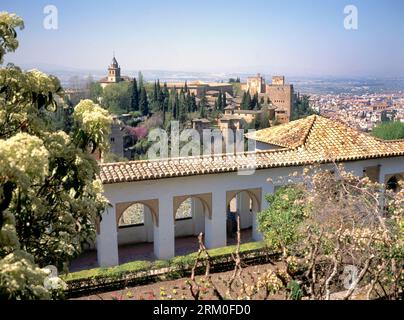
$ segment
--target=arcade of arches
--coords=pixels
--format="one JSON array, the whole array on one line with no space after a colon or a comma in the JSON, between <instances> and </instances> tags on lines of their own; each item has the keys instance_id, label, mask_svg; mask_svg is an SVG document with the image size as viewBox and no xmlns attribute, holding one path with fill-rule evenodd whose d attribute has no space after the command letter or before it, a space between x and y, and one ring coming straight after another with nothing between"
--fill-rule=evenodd
<instances>
[{"instance_id":1,"label":"arcade of arches","mask_svg":"<svg viewBox=\"0 0 404 320\"><path fill-rule=\"evenodd\" d=\"M153 256L157 259L169 258L164 257L159 249L159 243L154 240L159 228L159 202L156 198L148 200L120 203L115 204L115 221L117 232L118 252L121 257L120 251L130 245L153 243L154 251L146 256ZM212 217L212 193L202 194L177 196L173 198L172 204L173 208L173 225L169 227L173 229L174 239L167 239L172 245L171 251L178 255L186 254L197 250L198 246L196 237L200 232L205 233L205 225ZM222 213L226 216L226 223L227 235L226 244L235 243L236 221L236 214L240 214L240 227L243 231L242 242L248 242L262 239L256 224L256 214L261 210L261 189L234 190L226 192L226 206L227 210ZM179 239L193 236L193 246ZM215 246L206 239L206 244L209 248ZM119 257L119 263L126 262L125 258Z\"/></svg>"}]
</instances>

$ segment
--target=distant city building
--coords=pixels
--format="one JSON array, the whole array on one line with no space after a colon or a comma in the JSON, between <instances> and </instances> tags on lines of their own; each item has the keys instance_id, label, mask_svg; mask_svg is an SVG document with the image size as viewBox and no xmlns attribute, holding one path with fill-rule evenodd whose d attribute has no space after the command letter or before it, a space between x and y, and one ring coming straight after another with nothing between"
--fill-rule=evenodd
<instances>
[{"instance_id":1,"label":"distant city building","mask_svg":"<svg viewBox=\"0 0 404 320\"><path fill-rule=\"evenodd\" d=\"M260 94L265 93L265 79L260 75L262 74L258 73L257 76L252 77L248 77L246 86L245 91L248 91L251 95L255 95L256 93Z\"/></svg>"},{"instance_id":2,"label":"distant city building","mask_svg":"<svg viewBox=\"0 0 404 320\"><path fill-rule=\"evenodd\" d=\"M121 69L115 57L114 55L111 63L108 67L108 76L101 79L100 83L103 89L104 88L110 84L117 83L125 81L131 81L130 77L125 76L121 76Z\"/></svg>"},{"instance_id":3,"label":"distant city building","mask_svg":"<svg viewBox=\"0 0 404 320\"><path fill-rule=\"evenodd\" d=\"M174 88L178 90L185 89L185 83L190 93L195 95L196 97L200 98L204 95L212 95L210 96L227 93L231 96L233 95L233 88L232 84L226 83L217 83L213 82L209 83L200 81L188 82L190 83L182 82L170 83L169 81L166 86L170 89L174 89Z\"/></svg>"},{"instance_id":4,"label":"distant city building","mask_svg":"<svg viewBox=\"0 0 404 320\"><path fill-rule=\"evenodd\" d=\"M259 100L264 99L265 102L268 98L274 107L276 107L276 118L279 123L285 123L290 121L295 100L294 89L293 85L285 83L285 76L272 76L272 84L266 84L264 78L259 74L255 75L257 76L247 78L247 83L242 85L242 89L252 95L258 94Z\"/></svg>"}]
</instances>

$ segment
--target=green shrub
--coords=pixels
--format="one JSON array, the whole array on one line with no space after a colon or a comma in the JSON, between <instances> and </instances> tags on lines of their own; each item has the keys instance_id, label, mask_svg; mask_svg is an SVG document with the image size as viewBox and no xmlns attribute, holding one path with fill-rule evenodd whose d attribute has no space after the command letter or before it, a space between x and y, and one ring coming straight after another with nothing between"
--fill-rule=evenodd
<instances>
[{"instance_id":1,"label":"green shrub","mask_svg":"<svg viewBox=\"0 0 404 320\"><path fill-rule=\"evenodd\" d=\"M118 278L127 273L133 272L147 271L164 268L172 266L184 269L188 267L192 267L196 259L197 253L192 253L184 256L178 256L170 260L159 260L154 262L146 261L134 261L117 266L108 268L97 268L75 272L67 274L62 276L62 279L67 282L71 281L82 280L104 277ZM231 253L235 252L236 246L228 246L221 248L217 248L208 250L212 258L217 258L221 256L225 256ZM266 242L252 242L250 243L242 244L240 247L240 252L245 252L266 247Z\"/></svg>"}]
</instances>

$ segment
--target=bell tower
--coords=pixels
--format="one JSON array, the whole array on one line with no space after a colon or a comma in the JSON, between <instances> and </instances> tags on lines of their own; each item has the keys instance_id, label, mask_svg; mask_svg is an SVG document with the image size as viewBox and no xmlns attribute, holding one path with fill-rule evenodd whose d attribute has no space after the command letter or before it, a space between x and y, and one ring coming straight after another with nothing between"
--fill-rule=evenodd
<instances>
[{"instance_id":1,"label":"bell tower","mask_svg":"<svg viewBox=\"0 0 404 320\"><path fill-rule=\"evenodd\" d=\"M111 63L108 68L108 82L115 83L121 81L120 68L118 63L115 57L115 55L113 55L113 58Z\"/></svg>"}]
</instances>

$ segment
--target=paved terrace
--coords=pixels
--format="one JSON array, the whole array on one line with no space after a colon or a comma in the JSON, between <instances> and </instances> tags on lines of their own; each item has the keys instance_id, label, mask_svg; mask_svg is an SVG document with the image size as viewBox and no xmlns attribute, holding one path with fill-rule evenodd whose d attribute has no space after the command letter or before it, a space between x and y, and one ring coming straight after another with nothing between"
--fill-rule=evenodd
<instances>
[{"instance_id":1,"label":"paved terrace","mask_svg":"<svg viewBox=\"0 0 404 320\"><path fill-rule=\"evenodd\" d=\"M158 260L155 256L153 250L153 243L140 243L138 244L134 244L119 246L119 263L121 264L137 260L150 261ZM99 267L97 260L97 253L95 249L84 253L72 262L70 268L70 272L73 272L88 269ZM175 239L175 256L190 254L199 250L197 236L191 236L187 237L183 237ZM241 231L241 243L247 243L252 241L252 229L246 229ZM228 245L234 245L237 243L235 237L228 237L227 242Z\"/></svg>"}]
</instances>

